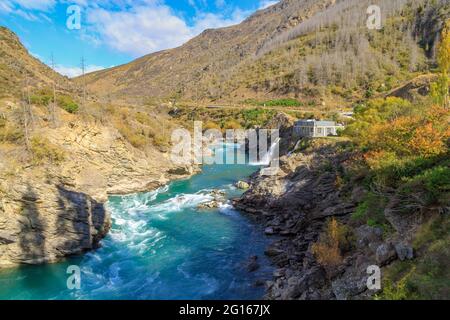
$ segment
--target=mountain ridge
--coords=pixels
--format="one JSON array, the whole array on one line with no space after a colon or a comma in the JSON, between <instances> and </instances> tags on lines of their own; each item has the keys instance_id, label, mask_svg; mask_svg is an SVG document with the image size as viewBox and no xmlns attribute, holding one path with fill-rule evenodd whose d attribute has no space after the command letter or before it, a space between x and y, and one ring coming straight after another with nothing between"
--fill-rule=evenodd
<instances>
[{"instance_id":1,"label":"mountain ridge","mask_svg":"<svg viewBox=\"0 0 450 320\"><path fill-rule=\"evenodd\" d=\"M448 5L443 0L435 1L422 0L416 1L401 0L394 3L384 0L375 1L383 8L384 28L380 31L368 31L364 23L367 18L366 7L372 2L349 0L313 0L301 1L285 0L266 9L258 11L238 25L217 29L209 29L179 47L150 54L118 67L92 73L74 80L78 83L85 81L90 92L104 98L143 101L149 98L176 99L196 101L240 102L250 99L269 99L290 96L321 105L325 95L331 96L340 103L353 103L370 91L379 90L388 82L386 91L412 79L419 72L427 71L433 63L432 49L442 27L442 21L449 13ZM369 82L377 80L377 88L369 88ZM344 78L356 71L349 82ZM391 41L386 42L383 38L387 33ZM387 73L392 79L383 76Z\"/></svg>"},{"instance_id":2,"label":"mountain ridge","mask_svg":"<svg viewBox=\"0 0 450 320\"><path fill-rule=\"evenodd\" d=\"M329 0L313 1L309 0L300 2L296 1L283 1L269 8L258 11L238 25L217 29L208 29L182 46L150 54L135 60L130 63L110 69L92 73L84 77L90 90L96 94L100 93L113 82L115 91L119 94L123 93L123 89L127 90L126 96L138 95L147 97L156 96L163 96L168 97L184 90L182 83L204 81L212 73L231 68L238 62L252 57L267 36L280 31L288 25L298 23L294 21L304 12L315 12L335 2L335 0ZM144 82L147 86L147 91L143 95L141 86L133 83L133 76L135 81ZM295 13L287 13L293 9L297 9ZM82 79L77 77L76 81ZM153 85L156 81L158 85Z\"/></svg>"},{"instance_id":3,"label":"mountain ridge","mask_svg":"<svg viewBox=\"0 0 450 320\"><path fill-rule=\"evenodd\" d=\"M20 95L22 90L27 86L40 88L52 86L56 82L58 90L69 92L75 92L74 84L66 77L58 73L35 57L25 48L16 34L7 28L0 25L0 96Z\"/></svg>"}]
</instances>

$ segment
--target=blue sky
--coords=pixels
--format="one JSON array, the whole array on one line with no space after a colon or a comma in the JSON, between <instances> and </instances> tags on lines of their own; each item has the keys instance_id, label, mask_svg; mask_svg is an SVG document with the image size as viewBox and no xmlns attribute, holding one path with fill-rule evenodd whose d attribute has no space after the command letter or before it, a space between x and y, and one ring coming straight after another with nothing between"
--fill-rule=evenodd
<instances>
[{"instance_id":1,"label":"blue sky","mask_svg":"<svg viewBox=\"0 0 450 320\"><path fill-rule=\"evenodd\" d=\"M122 64L149 53L181 45L207 28L215 28L237 24L257 10L276 3L276 0L96 0L0 0L0 24L13 30L31 53L45 63L49 64L53 53L57 71L69 76L79 75L81 56L85 58L88 72ZM67 20L73 27L78 18L75 11L67 12L68 8L74 5L80 10L80 29L67 27Z\"/></svg>"}]
</instances>

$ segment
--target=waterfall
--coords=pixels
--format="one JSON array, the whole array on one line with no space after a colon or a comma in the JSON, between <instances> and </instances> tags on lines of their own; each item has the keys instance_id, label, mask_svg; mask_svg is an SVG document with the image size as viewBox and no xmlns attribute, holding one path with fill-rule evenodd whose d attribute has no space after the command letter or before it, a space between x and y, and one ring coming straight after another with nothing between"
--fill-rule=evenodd
<instances>
[{"instance_id":1,"label":"waterfall","mask_svg":"<svg viewBox=\"0 0 450 320\"><path fill-rule=\"evenodd\" d=\"M289 157L299 148L301 143L302 143L303 140L301 139L298 141L297 142L292 150L292 152L291 150L288 154Z\"/></svg>"},{"instance_id":2,"label":"waterfall","mask_svg":"<svg viewBox=\"0 0 450 320\"><path fill-rule=\"evenodd\" d=\"M278 152L277 157L279 153L279 144L281 140L280 138L277 138L268 151L269 152L266 152L264 156L259 162L255 163L250 163L250 165L261 166L269 166L274 157L276 151L278 151L277 154ZM259 152L260 152L261 155L261 149Z\"/></svg>"}]
</instances>

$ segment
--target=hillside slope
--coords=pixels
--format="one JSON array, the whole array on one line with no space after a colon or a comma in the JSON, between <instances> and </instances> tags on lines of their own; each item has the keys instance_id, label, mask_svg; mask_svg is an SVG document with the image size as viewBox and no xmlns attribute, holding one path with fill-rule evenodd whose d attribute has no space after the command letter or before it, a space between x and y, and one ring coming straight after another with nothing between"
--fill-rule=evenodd
<instances>
[{"instance_id":1,"label":"hillside slope","mask_svg":"<svg viewBox=\"0 0 450 320\"><path fill-rule=\"evenodd\" d=\"M51 68L45 65L37 59L30 55L26 48L22 44L17 36L7 28L0 26L0 98L7 96L20 96L21 92L27 85L31 87L48 87L56 83L59 90L66 91L72 91L74 86L69 79L52 70Z\"/></svg>"},{"instance_id":2,"label":"hillside slope","mask_svg":"<svg viewBox=\"0 0 450 320\"><path fill-rule=\"evenodd\" d=\"M112 98L124 97L129 99L154 97L163 98L175 98L209 101L224 101L241 102L247 99L263 99L277 97L294 96L313 103L320 103L325 99L338 102L353 101L377 91L386 92L413 77L415 73L428 70L433 63L433 48L443 22L450 12L448 1L443 0L395 1L379 0L374 2L381 7L383 15L383 30L368 30L366 24L368 7L374 1L340 0L307 0L303 1L285 0L277 4L254 14L239 25L215 30L207 30L181 47L148 55L125 65L87 75L86 79L91 92Z\"/></svg>"},{"instance_id":3,"label":"hillside slope","mask_svg":"<svg viewBox=\"0 0 450 320\"><path fill-rule=\"evenodd\" d=\"M193 90L199 82L203 83L197 95L204 95L209 90L208 83L214 88L214 82L210 79L218 73L234 69L237 64L252 57L265 42L276 34L292 27L335 2L335 0L308 0L304 1L288 0L262 11L256 13L239 25L221 29L207 30L181 47L148 55L122 66L90 74L86 76L89 88L93 93L111 92L116 95L137 96L168 96L179 93L193 95Z\"/></svg>"}]
</instances>

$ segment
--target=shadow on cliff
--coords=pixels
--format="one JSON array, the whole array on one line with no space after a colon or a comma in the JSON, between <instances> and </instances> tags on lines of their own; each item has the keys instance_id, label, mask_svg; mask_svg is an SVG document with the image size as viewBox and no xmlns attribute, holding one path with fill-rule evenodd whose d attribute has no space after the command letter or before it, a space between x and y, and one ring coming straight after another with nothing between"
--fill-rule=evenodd
<instances>
[{"instance_id":1,"label":"shadow on cliff","mask_svg":"<svg viewBox=\"0 0 450 320\"><path fill-rule=\"evenodd\" d=\"M57 210L56 214L52 212L46 214L55 214L56 217L49 216L44 220L38 205L41 199L29 184L26 191L21 200L21 224L18 242L20 252L18 253L19 271L23 276L19 282L23 288L25 294L48 287L48 283L58 284L58 287L65 282L67 276L65 268L61 269L61 265L55 265L51 264L42 266L37 265L53 262L63 258L80 254L88 250L95 249L108 230L106 211L103 204L97 202L85 194L68 190L61 185L57 186Z\"/></svg>"},{"instance_id":2,"label":"shadow on cliff","mask_svg":"<svg viewBox=\"0 0 450 320\"><path fill-rule=\"evenodd\" d=\"M106 211L103 203L99 203L83 193L76 192L69 190L61 185L57 185L58 195L58 216L56 222L56 235L60 238L65 240L58 244L58 250L60 254L67 256L80 254L88 250L97 248L99 242L108 230L105 230L106 220Z\"/></svg>"},{"instance_id":3,"label":"shadow on cliff","mask_svg":"<svg viewBox=\"0 0 450 320\"><path fill-rule=\"evenodd\" d=\"M45 238L44 233L46 227L41 218L37 205L39 198L30 185L28 185L26 193L22 195L21 202L22 203L21 210L22 218L19 239L19 243L21 250L21 259L23 263L36 264L43 262L43 258L45 255Z\"/></svg>"},{"instance_id":4,"label":"shadow on cliff","mask_svg":"<svg viewBox=\"0 0 450 320\"><path fill-rule=\"evenodd\" d=\"M21 213L19 241L20 250L18 260L21 263L20 268L25 271L25 275L23 284L28 288L38 288L42 286L42 282L39 274L35 274L32 265L40 264L45 262L46 252L46 242L45 231L47 226L43 221L38 208L39 197L30 185L27 185L27 189L21 198ZM27 272L29 271L33 271L32 273Z\"/></svg>"}]
</instances>

